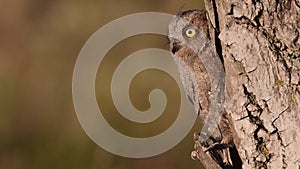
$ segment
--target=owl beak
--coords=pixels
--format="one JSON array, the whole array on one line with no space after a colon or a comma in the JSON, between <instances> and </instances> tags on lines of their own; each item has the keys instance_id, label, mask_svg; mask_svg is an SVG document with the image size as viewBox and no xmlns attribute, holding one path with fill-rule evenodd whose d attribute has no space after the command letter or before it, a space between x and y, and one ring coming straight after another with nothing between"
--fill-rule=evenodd
<instances>
[{"instance_id":1,"label":"owl beak","mask_svg":"<svg viewBox=\"0 0 300 169\"><path fill-rule=\"evenodd\" d=\"M179 50L182 48L181 42L179 40L172 38L170 38L170 49L173 54L174 54Z\"/></svg>"}]
</instances>

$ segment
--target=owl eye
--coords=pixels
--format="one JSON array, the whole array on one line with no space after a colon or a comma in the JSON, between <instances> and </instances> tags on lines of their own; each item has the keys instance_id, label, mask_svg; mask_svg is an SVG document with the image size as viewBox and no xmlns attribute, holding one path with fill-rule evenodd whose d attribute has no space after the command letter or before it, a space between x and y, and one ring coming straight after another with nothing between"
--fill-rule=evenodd
<instances>
[{"instance_id":1,"label":"owl eye","mask_svg":"<svg viewBox=\"0 0 300 169\"><path fill-rule=\"evenodd\" d=\"M195 36L196 34L196 30L191 28L187 29L186 29L184 33L186 37L191 38Z\"/></svg>"}]
</instances>

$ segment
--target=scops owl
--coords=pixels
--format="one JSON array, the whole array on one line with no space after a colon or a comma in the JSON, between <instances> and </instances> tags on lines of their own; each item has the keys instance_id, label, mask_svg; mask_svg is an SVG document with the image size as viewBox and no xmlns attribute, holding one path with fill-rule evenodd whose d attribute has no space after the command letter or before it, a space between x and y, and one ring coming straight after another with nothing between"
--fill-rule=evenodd
<instances>
[{"instance_id":1,"label":"scops owl","mask_svg":"<svg viewBox=\"0 0 300 169\"><path fill-rule=\"evenodd\" d=\"M206 12L201 10L189 10L191 11L180 12L176 15L169 25L169 31L170 49L175 62L177 64L182 83L188 97L193 104L196 112L202 120L206 121L209 120L210 124L207 129L213 131L217 125L223 112L223 108L225 83L225 76L223 64L217 54L213 45L209 39L208 27L206 17Z\"/></svg>"},{"instance_id":2,"label":"scops owl","mask_svg":"<svg viewBox=\"0 0 300 169\"><path fill-rule=\"evenodd\" d=\"M198 134L201 146L207 149L203 151L208 151L213 159L221 166L230 165L231 162L228 157L229 151L225 154L223 150L212 150L212 148L221 147L221 149L227 149L231 138L225 136L230 135L224 111L223 105L225 97L224 91L225 89L225 74L223 65L213 45L210 40L207 19L205 10L188 10L190 11L178 12L169 25L169 32L170 50L174 60L178 67L178 68L182 83L188 98L193 103L196 112L204 122L204 126L201 133ZM226 146L219 146L222 144Z\"/></svg>"}]
</instances>

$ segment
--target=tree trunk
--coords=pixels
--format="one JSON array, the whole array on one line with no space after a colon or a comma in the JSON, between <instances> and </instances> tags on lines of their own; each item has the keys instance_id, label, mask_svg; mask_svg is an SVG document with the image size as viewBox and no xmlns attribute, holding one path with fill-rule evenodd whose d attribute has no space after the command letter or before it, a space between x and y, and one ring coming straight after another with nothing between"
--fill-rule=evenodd
<instances>
[{"instance_id":1,"label":"tree trunk","mask_svg":"<svg viewBox=\"0 0 300 169\"><path fill-rule=\"evenodd\" d=\"M226 97L225 110L231 118L240 143L237 147L238 152L243 164L243 169L254 168L281 168L300 169L300 163L300 56L300 7L300 0L290 1L260 0L256 1L250 0L206 0L205 3L211 25L210 29L210 33L219 55L223 57L226 73ZM201 160L205 167L210 165L203 160Z\"/></svg>"}]
</instances>

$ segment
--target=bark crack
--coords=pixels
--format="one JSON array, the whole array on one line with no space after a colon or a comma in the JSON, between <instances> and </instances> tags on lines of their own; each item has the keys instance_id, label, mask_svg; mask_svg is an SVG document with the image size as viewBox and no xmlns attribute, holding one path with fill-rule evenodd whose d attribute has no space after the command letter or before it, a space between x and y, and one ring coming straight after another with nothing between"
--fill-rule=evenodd
<instances>
[{"instance_id":1,"label":"bark crack","mask_svg":"<svg viewBox=\"0 0 300 169\"><path fill-rule=\"evenodd\" d=\"M248 91L247 87L243 84L244 94L246 95L248 102L245 106L247 112L247 116L243 118L248 118L250 123L251 123L257 126L253 134L253 137L256 142L256 150L258 153L253 159L255 166L255 167L268 169L267 165L271 158L271 154L267 148L266 146L266 142L263 137L259 136L258 134L261 130L265 132L265 133L269 133L266 127L264 126L263 121L260 117L263 111L263 108L259 105L257 100L256 99L254 94ZM256 109L252 110L249 109L249 105L253 105ZM263 155L265 158L261 161L260 155ZM253 114L254 111L258 112L258 115Z\"/></svg>"},{"instance_id":2,"label":"bark crack","mask_svg":"<svg viewBox=\"0 0 300 169\"><path fill-rule=\"evenodd\" d=\"M277 138L280 142L281 148L282 154L281 152L282 160L282 164L283 162L282 169L286 169L287 168L286 157L285 152L285 148L291 143L289 143L286 145L284 145L282 138L280 134L280 132L276 125L275 124L275 123L283 114L284 113L290 108L288 107L283 111L273 120L271 124L275 129L275 130L271 132L271 136L272 134L276 134L277 136Z\"/></svg>"},{"instance_id":3,"label":"bark crack","mask_svg":"<svg viewBox=\"0 0 300 169\"><path fill-rule=\"evenodd\" d=\"M214 20L215 24L214 32L215 36L215 44L217 53L218 53L222 63L224 63L224 61L222 53L222 47L221 42L219 38L220 30L220 26L219 22L218 13L216 2L213 0L212 3L213 10L214 14L215 22Z\"/></svg>"}]
</instances>

